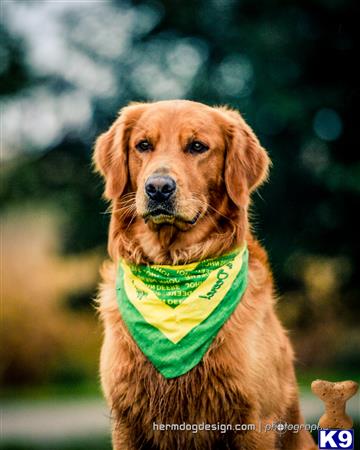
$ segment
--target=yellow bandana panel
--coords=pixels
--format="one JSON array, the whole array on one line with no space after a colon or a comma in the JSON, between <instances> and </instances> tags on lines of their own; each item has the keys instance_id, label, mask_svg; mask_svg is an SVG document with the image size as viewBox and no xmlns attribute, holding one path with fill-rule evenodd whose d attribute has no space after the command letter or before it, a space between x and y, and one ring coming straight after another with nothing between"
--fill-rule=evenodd
<instances>
[{"instance_id":1,"label":"yellow bandana panel","mask_svg":"<svg viewBox=\"0 0 360 450\"><path fill-rule=\"evenodd\" d=\"M176 307L169 306L154 289L149 286L147 274L132 271L132 267L122 260L121 265L124 275L123 281L126 294L129 300L147 322L160 331L174 344L178 343L193 329L206 319L217 307L228 292L242 268L245 247L235 253L226 256L222 265L217 264L218 259L209 260L205 263L197 263L181 266L153 266L157 272L157 277L162 271L171 270L171 274L164 271L163 275L168 278L164 283L169 282L169 276L175 278L176 286L180 288L180 292L185 293L190 290L192 271L198 269L205 279L180 302Z\"/></svg>"}]
</instances>

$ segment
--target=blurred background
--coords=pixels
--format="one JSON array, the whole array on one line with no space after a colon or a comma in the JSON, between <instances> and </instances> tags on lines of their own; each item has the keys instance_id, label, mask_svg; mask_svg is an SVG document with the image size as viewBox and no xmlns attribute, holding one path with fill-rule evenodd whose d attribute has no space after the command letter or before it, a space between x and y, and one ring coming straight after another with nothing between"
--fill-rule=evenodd
<instances>
[{"instance_id":1,"label":"blurred background","mask_svg":"<svg viewBox=\"0 0 360 450\"><path fill-rule=\"evenodd\" d=\"M356 2L341 0L262 1L243 0L55 1L1 1L0 55L1 135L2 292L1 357L0 372L4 418L3 449L110 449L109 414L102 401L97 372L101 332L92 300L96 294L99 264L106 257L107 205L101 200L102 182L91 170L91 154L95 137L112 123L118 110L130 101L184 98L212 104L227 104L239 109L267 149L273 162L270 182L254 195L252 219L256 233L270 254L279 296L278 312L289 331L298 356L297 369L306 418L317 422L322 407L309 391L311 379L359 379L360 367L360 331L359 326L360 262L359 229L360 171L357 116L359 100L359 78L355 62L355 41L358 22ZM353 402L353 415L360 412Z\"/></svg>"}]
</instances>

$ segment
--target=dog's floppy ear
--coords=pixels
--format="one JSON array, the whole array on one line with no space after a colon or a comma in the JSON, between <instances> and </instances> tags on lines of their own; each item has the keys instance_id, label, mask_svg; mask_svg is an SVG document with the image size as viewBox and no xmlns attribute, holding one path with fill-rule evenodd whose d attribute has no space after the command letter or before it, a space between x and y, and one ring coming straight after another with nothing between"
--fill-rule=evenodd
<instances>
[{"instance_id":1,"label":"dog's floppy ear","mask_svg":"<svg viewBox=\"0 0 360 450\"><path fill-rule=\"evenodd\" d=\"M95 168L105 179L105 190L104 195L106 199L111 200L118 198L124 193L128 179L128 145L130 130L140 115L143 110L144 104L133 104L124 108L120 111L119 116L111 126L108 131L100 135L96 142L93 157Z\"/></svg>"},{"instance_id":2,"label":"dog's floppy ear","mask_svg":"<svg viewBox=\"0 0 360 450\"><path fill-rule=\"evenodd\" d=\"M225 183L228 194L231 200L239 207L246 207L249 200L249 194L259 186L267 177L270 164L270 160L265 149L261 146L257 137L238 112L224 107L218 108L225 117L225 130L227 145L225 167Z\"/></svg>"}]
</instances>

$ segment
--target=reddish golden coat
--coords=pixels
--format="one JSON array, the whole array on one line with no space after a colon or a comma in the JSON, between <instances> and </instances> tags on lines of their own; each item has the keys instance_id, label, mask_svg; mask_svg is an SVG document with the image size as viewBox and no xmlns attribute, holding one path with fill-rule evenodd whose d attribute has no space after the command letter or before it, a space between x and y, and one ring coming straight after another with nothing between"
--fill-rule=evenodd
<instances>
[{"instance_id":1,"label":"reddish golden coat","mask_svg":"<svg viewBox=\"0 0 360 450\"><path fill-rule=\"evenodd\" d=\"M112 412L113 424L113 445L115 449L153 449L170 450L181 449L308 450L317 449L308 432L288 433L282 436L274 432L247 431L239 432L201 431L197 432L153 430L153 424L168 423L253 423L257 426L282 420L291 423L302 423L298 402L298 395L293 366L293 352L287 336L275 314L273 284L266 254L249 230L247 214L250 193L263 181L267 174L269 158L252 131L237 112L224 108L211 108L198 103L185 101L166 101L150 104L136 104L125 108L110 129L98 139L94 156L96 167L106 179L105 195L112 203L112 214L109 237L109 252L114 262L105 263L102 272L103 281L99 296L99 308L104 327L104 339L100 367L103 390ZM116 264L120 256L137 263L179 264L222 254L241 244L246 240L249 250L249 284L242 301L216 338L200 364L183 376L173 379L164 379L141 352L124 327L116 302L115 289ZM145 206L143 188L145 178L160 166L175 178L179 186L177 209L182 217L192 217L195 212L201 216L195 225L186 225L180 220L173 225L147 223L140 217ZM189 135L195 135L210 143L210 151L196 158L190 157L183 149ZM154 143L154 151L145 155L136 153L135 143L144 135Z\"/></svg>"}]
</instances>

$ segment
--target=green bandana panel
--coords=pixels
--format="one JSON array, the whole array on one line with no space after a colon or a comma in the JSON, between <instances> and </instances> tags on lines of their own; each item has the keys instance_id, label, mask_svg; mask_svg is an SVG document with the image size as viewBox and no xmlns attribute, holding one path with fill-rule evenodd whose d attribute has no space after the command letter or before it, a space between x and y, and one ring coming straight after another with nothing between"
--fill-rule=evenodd
<instances>
[{"instance_id":1,"label":"green bandana panel","mask_svg":"<svg viewBox=\"0 0 360 450\"><path fill-rule=\"evenodd\" d=\"M135 266L122 261L119 265L116 284L118 306L127 328L141 350L163 376L167 378L177 377L187 372L199 363L219 331L239 303L247 287L248 269L248 252L246 247L229 254L192 264L177 266L154 265L150 266L142 265Z\"/></svg>"}]
</instances>

